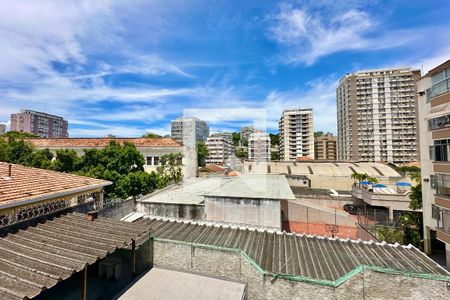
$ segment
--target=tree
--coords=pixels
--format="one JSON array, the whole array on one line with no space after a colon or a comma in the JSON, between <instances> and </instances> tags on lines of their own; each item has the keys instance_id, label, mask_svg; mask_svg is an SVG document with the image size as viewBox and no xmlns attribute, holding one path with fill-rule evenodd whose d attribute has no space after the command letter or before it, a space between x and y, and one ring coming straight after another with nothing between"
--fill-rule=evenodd
<instances>
[{"instance_id":1,"label":"tree","mask_svg":"<svg viewBox=\"0 0 450 300\"><path fill-rule=\"evenodd\" d=\"M280 156L278 151L271 151L271 159L272 161L276 161L280 160Z\"/></svg>"},{"instance_id":2,"label":"tree","mask_svg":"<svg viewBox=\"0 0 450 300\"><path fill-rule=\"evenodd\" d=\"M421 173L417 172L410 175L411 179L415 181L416 185L411 187L411 192L409 195L410 201L409 208L413 210L418 210L422 208L422 192L421 177Z\"/></svg>"},{"instance_id":3,"label":"tree","mask_svg":"<svg viewBox=\"0 0 450 300\"><path fill-rule=\"evenodd\" d=\"M160 138L163 136L153 133L150 132L145 134L141 137L146 138Z\"/></svg>"},{"instance_id":4,"label":"tree","mask_svg":"<svg viewBox=\"0 0 450 300\"><path fill-rule=\"evenodd\" d=\"M279 134L275 134L269 133L269 136L271 141L271 145L272 147L278 145L279 143Z\"/></svg>"},{"instance_id":5,"label":"tree","mask_svg":"<svg viewBox=\"0 0 450 300\"><path fill-rule=\"evenodd\" d=\"M116 190L119 195L123 197L128 197L130 196L135 197L153 192L157 188L159 184L159 178L155 172L150 173L142 172L132 172L125 176L120 179L117 184Z\"/></svg>"},{"instance_id":6,"label":"tree","mask_svg":"<svg viewBox=\"0 0 450 300\"><path fill-rule=\"evenodd\" d=\"M317 131L315 132L314 133L314 137L320 137L324 135L324 132L322 131Z\"/></svg>"},{"instance_id":7,"label":"tree","mask_svg":"<svg viewBox=\"0 0 450 300\"><path fill-rule=\"evenodd\" d=\"M235 153L236 157L243 158L248 158L248 152L246 148L236 148Z\"/></svg>"},{"instance_id":8,"label":"tree","mask_svg":"<svg viewBox=\"0 0 450 300\"><path fill-rule=\"evenodd\" d=\"M240 133L236 132L233 132L232 135L233 143L236 147L237 146L239 145L240 137Z\"/></svg>"},{"instance_id":9,"label":"tree","mask_svg":"<svg viewBox=\"0 0 450 300\"><path fill-rule=\"evenodd\" d=\"M9 131L0 136L4 137L8 137L17 139L32 138L38 138L40 137L31 133L25 132L11 131Z\"/></svg>"},{"instance_id":10,"label":"tree","mask_svg":"<svg viewBox=\"0 0 450 300\"><path fill-rule=\"evenodd\" d=\"M30 166L43 169L50 169L52 165L52 160L54 157L53 153L47 148L46 149L38 150L34 151L31 156L29 163Z\"/></svg>"},{"instance_id":11,"label":"tree","mask_svg":"<svg viewBox=\"0 0 450 300\"><path fill-rule=\"evenodd\" d=\"M31 144L21 139L17 140L11 136L6 143L3 156L5 156L5 161L7 162L26 165L29 165L34 148Z\"/></svg>"},{"instance_id":12,"label":"tree","mask_svg":"<svg viewBox=\"0 0 450 300\"><path fill-rule=\"evenodd\" d=\"M58 149L60 150L56 150L56 157L52 164L51 168L56 171L63 172L73 172L77 170L78 168L78 164L80 160L75 150L71 149Z\"/></svg>"},{"instance_id":13,"label":"tree","mask_svg":"<svg viewBox=\"0 0 450 300\"><path fill-rule=\"evenodd\" d=\"M206 143L202 141L198 141L197 144L197 151L198 165L201 166L205 166L205 160L209 153Z\"/></svg>"},{"instance_id":14,"label":"tree","mask_svg":"<svg viewBox=\"0 0 450 300\"><path fill-rule=\"evenodd\" d=\"M173 183L177 183L181 181L183 177L182 170L182 159L183 155L180 153L172 153L164 155L160 158L160 164L157 168L157 173L160 179L159 183L161 187L166 186Z\"/></svg>"}]
</instances>

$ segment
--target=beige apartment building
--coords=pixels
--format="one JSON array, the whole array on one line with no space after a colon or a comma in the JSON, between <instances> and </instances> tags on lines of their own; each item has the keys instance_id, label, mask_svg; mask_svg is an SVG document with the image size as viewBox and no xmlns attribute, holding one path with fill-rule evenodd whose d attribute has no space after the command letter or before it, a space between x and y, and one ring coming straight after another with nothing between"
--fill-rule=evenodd
<instances>
[{"instance_id":1,"label":"beige apartment building","mask_svg":"<svg viewBox=\"0 0 450 300\"><path fill-rule=\"evenodd\" d=\"M314 138L313 115L313 110L309 108L307 109L288 109L283 111L279 122L280 154L280 159L286 161L290 161L299 159L303 157L307 157L314 160Z\"/></svg>"},{"instance_id":2,"label":"beige apartment building","mask_svg":"<svg viewBox=\"0 0 450 300\"><path fill-rule=\"evenodd\" d=\"M205 160L207 164L215 164L224 165L228 163L234 154L235 148L232 139L232 133L217 133L212 135L206 140L206 145L208 149L208 155Z\"/></svg>"},{"instance_id":3,"label":"beige apartment building","mask_svg":"<svg viewBox=\"0 0 450 300\"><path fill-rule=\"evenodd\" d=\"M337 145L336 137L332 135L334 134L328 133L327 135L315 137L314 145L315 159L318 160L337 160Z\"/></svg>"},{"instance_id":4,"label":"beige apartment building","mask_svg":"<svg viewBox=\"0 0 450 300\"><path fill-rule=\"evenodd\" d=\"M450 268L450 154L450 59L444 63L431 70L418 82L419 103L418 112L420 141L421 145L420 152L422 180L424 239L424 250L428 254L446 253L446 265Z\"/></svg>"},{"instance_id":5,"label":"beige apartment building","mask_svg":"<svg viewBox=\"0 0 450 300\"><path fill-rule=\"evenodd\" d=\"M270 152L271 142L269 134L264 132L257 131L250 134L248 141L248 156L249 160L256 161L266 161L270 160Z\"/></svg>"},{"instance_id":6,"label":"beige apartment building","mask_svg":"<svg viewBox=\"0 0 450 300\"><path fill-rule=\"evenodd\" d=\"M383 69L363 71L345 75L340 81L336 91L337 105L338 139L338 160L370 161L382 161L399 163L417 161L418 151L416 125L416 113L417 97L416 83L420 76L420 70L414 70L410 68L397 68L393 69Z\"/></svg>"}]
</instances>

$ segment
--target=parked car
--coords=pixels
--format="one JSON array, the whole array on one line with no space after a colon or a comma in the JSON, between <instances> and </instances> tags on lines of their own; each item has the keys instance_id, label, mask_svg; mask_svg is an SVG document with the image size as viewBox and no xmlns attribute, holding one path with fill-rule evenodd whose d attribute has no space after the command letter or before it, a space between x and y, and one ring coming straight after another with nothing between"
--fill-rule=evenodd
<instances>
[{"instance_id":1,"label":"parked car","mask_svg":"<svg viewBox=\"0 0 450 300\"><path fill-rule=\"evenodd\" d=\"M345 204L343 207L344 210L348 213L354 215L356 215L358 211L357 205L351 204Z\"/></svg>"}]
</instances>

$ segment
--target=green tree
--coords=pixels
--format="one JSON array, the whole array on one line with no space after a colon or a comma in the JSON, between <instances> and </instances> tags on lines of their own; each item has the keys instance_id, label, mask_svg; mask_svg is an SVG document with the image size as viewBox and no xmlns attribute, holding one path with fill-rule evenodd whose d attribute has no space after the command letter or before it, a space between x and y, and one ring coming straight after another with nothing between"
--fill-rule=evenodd
<instances>
[{"instance_id":1,"label":"green tree","mask_svg":"<svg viewBox=\"0 0 450 300\"><path fill-rule=\"evenodd\" d=\"M146 138L160 138L163 136L153 133L150 132L145 134L141 137Z\"/></svg>"},{"instance_id":2,"label":"green tree","mask_svg":"<svg viewBox=\"0 0 450 300\"><path fill-rule=\"evenodd\" d=\"M377 237L380 241L384 241L388 243L394 244L395 243L403 244L403 232L401 229L394 227L383 225L377 227Z\"/></svg>"},{"instance_id":3,"label":"green tree","mask_svg":"<svg viewBox=\"0 0 450 300\"><path fill-rule=\"evenodd\" d=\"M275 134L269 133L269 135L271 142L271 146L274 146L279 144L279 134Z\"/></svg>"},{"instance_id":4,"label":"green tree","mask_svg":"<svg viewBox=\"0 0 450 300\"><path fill-rule=\"evenodd\" d=\"M21 139L17 140L11 136L7 142L5 152L5 161L7 162L26 165L29 165L33 152L33 146L29 143Z\"/></svg>"},{"instance_id":5,"label":"green tree","mask_svg":"<svg viewBox=\"0 0 450 300\"><path fill-rule=\"evenodd\" d=\"M116 190L119 195L123 197L135 197L153 192L159 185L159 179L158 175L154 172L150 173L142 172L132 172L125 176L120 179L117 184Z\"/></svg>"},{"instance_id":6,"label":"green tree","mask_svg":"<svg viewBox=\"0 0 450 300\"><path fill-rule=\"evenodd\" d=\"M410 176L416 183L417 184L411 187L411 192L409 195L410 201L409 208L413 210L418 210L422 208L422 193L421 174L419 172L413 173Z\"/></svg>"},{"instance_id":7,"label":"green tree","mask_svg":"<svg viewBox=\"0 0 450 300\"><path fill-rule=\"evenodd\" d=\"M236 147L237 146L239 145L240 137L240 133L236 132L233 132L232 135L233 143Z\"/></svg>"},{"instance_id":8,"label":"green tree","mask_svg":"<svg viewBox=\"0 0 450 300\"><path fill-rule=\"evenodd\" d=\"M278 151L271 151L271 159L272 161L276 161L280 160L280 156Z\"/></svg>"},{"instance_id":9,"label":"green tree","mask_svg":"<svg viewBox=\"0 0 450 300\"><path fill-rule=\"evenodd\" d=\"M235 152L235 156L241 158L248 158L248 150L247 152L246 148L236 148Z\"/></svg>"},{"instance_id":10,"label":"green tree","mask_svg":"<svg viewBox=\"0 0 450 300\"><path fill-rule=\"evenodd\" d=\"M29 163L30 166L38 168L46 169L50 169L52 165L52 160L54 157L53 153L47 148L46 149L38 150L34 151L31 156Z\"/></svg>"},{"instance_id":11,"label":"green tree","mask_svg":"<svg viewBox=\"0 0 450 300\"><path fill-rule=\"evenodd\" d=\"M56 150L56 155L55 159L52 163L51 168L56 171L63 172L73 172L78 170L78 164L80 160L75 150L71 149L58 149L60 150Z\"/></svg>"},{"instance_id":12,"label":"green tree","mask_svg":"<svg viewBox=\"0 0 450 300\"><path fill-rule=\"evenodd\" d=\"M9 131L0 136L5 137L9 137L17 139L32 138L39 138L39 136L27 132Z\"/></svg>"},{"instance_id":13,"label":"green tree","mask_svg":"<svg viewBox=\"0 0 450 300\"><path fill-rule=\"evenodd\" d=\"M201 166L205 166L205 160L209 153L206 143L202 141L198 141L197 144L197 151L198 165Z\"/></svg>"},{"instance_id":14,"label":"green tree","mask_svg":"<svg viewBox=\"0 0 450 300\"><path fill-rule=\"evenodd\" d=\"M315 132L314 133L314 137L320 137L324 135L324 132L322 131L317 131Z\"/></svg>"},{"instance_id":15,"label":"green tree","mask_svg":"<svg viewBox=\"0 0 450 300\"><path fill-rule=\"evenodd\" d=\"M177 183L181 181L183 177L182 170L182 159L183 155L180 153L172 153L164 155L160 158L160 164L157 168L157 173L160 179L159 181L160 187L166 186L173 183Z\"/></svg>"}]
</instances>

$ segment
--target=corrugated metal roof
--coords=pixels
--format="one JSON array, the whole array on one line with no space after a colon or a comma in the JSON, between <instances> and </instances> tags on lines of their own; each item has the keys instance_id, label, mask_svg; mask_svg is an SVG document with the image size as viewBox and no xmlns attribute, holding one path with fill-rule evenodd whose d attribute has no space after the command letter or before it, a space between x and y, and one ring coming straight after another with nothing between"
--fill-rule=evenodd
<instances>
[{"instance_id":1,"label":"corrugated metal roof","mask_svg":"<svg viewBox=\"0 0 450 300\"><path fill-rule=\"evenodd\" d=\"M25 299L35 297L45 290L68 278L88 265L92 264L118 249L130 245L133 238L139 244L148 238L148 230L137 224L114 220L101 218L89 222L85 214L72 213L54 219L5 236L0 239L0 299Z\"/></svg>"},{"instance_id":2,"label":"corrugated metal roof","mask_svg":"<svg viewBox=\"0 0 450 300\"><path fill-rule=\"evenodd\" d=\"M261 269L269 273L299 276L317 280L335 281L352 271L361 266L369 266L406 272L449 276L450 274L414 247L371 242L337 239L315 236L311 236L287 233L253 230L238 227L212 226L200 223L157 219L142 219L136 223L151 227L151 235L156 238L228 248L239 249L245 253L259 265Z\"/></svg>"}]
</instances>

